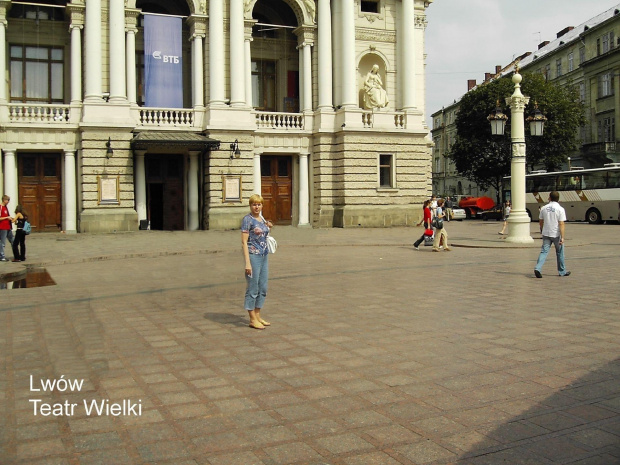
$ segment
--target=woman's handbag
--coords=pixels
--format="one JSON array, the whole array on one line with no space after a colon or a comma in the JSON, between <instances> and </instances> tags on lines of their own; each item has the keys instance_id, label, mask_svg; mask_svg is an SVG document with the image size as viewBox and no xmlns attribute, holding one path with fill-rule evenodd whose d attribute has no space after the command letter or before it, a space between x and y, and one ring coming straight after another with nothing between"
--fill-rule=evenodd
<instances>
[{"instance_id":1,"label":"woman's handbag","mask_svg":"<svg viewBox=\"0 0 620 465\"><path fill-rule=\"evenodd\" d=\"M276 252L278 244L275 238L271 236L267 236L266 240L267 242L268 252L272 254Z\"/></svg>"},{"instance_id":2,"label":"woman's handbag","mask_svg":"<svg viewBox=\"0 0 620 465\"><path fill-rule=\"evenodd\" d=\"M442 229L443 227L443 220L442 218L434 217L432 221L432 226L436 229Z\"/></svg>"}]
</instances>

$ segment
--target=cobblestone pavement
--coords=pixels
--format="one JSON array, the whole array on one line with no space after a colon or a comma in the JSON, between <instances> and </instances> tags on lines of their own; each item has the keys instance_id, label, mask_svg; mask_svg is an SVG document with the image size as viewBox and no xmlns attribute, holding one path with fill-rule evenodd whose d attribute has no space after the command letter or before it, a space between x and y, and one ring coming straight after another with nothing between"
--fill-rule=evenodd
<instances>
[{"instance_id":1,"label":"cobblestone pavement","mask_svg":"<svg viewBox=\"0 0 620 465\"><path fill-rule=\"evenodd\" d=\"M566 262L573 275L560 279L555 271L555 258L550 254L540 280L532 275L541 240L528 247L510 248L497 234L500 222L463 221L446 223L454 251L431 254L430 247L411 247L422 228L318 230L283 227L273 229L281 247L270 259L270 288L263 314L273 325L262 331L249 328L242 304L245 285L239 232L149 232L97 235L38 234L27 238L28 266L45 266L56 285L46 287L0 290L0 463L37 465L148 464L193 465L285 465L559 464L620 465L620 336L619 285L620 225L567 225ZM17 279L26 269L22 263L0 263L0 274Z\"/></svg>"}]
</instances>

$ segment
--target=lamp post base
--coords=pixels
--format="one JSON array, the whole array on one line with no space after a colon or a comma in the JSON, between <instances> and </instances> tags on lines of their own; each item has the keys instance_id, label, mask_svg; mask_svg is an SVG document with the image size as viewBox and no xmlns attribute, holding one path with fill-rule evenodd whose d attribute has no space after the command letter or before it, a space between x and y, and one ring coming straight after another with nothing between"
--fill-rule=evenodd
<instances>
[{"instance_id":1,"label":"lamp post base","mask_svg":"<svg viewBox=\"0 0 620 465\"><path fill-rule=\"evenodd\" d=\"M524 244L529 244L534 242L534 240L530 234L530 229L531 221L526 212L522 212L520 215L516 212L511 212L510 218L508 220L509 233L505 240L507 243Z\"/></svg>"}]
</instances>

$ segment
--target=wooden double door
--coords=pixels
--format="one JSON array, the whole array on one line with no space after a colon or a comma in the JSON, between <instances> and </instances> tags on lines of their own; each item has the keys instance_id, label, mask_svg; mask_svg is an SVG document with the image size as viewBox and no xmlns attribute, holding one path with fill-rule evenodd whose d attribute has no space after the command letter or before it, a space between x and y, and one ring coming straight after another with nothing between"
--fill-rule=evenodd
<instances>
[{"instance_id":1,"label":"wooden double door","mask_svg":"<svg viewBox=\"0 0 620 465\"><path fill-rule=\"evenodd\" d=\"M19 202L26 214L34 232L49 231L59 231L62 227L62 202L61 153L18 153L18 199L12 199L11 205L15 206ZM11 211L11 216L15 212Z\"/></svg>"},{"instance_id":2,"label":"wooden double door","mask_svg":"<svg viewBox=\"0 0 620 465\"><path fill-rule=\"evenodd\" d=\"M292 223L292 156L261 156L261 194L264 200L263 210L263 214L265 218L272 221L277 224L288 225Z\"/></svg>"}]
</instances>

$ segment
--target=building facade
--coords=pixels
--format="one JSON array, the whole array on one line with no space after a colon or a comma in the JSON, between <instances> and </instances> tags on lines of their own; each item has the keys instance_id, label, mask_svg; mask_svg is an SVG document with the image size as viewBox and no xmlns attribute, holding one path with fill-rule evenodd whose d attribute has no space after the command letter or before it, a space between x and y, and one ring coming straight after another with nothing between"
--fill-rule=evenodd
<instances>
[{"instance_id":1,"label":"building facade","mask_svg":"<svg viewBox=\"0 0 620 465\"><path fill-rule=\"evenodd\" d=\"M182 230L238 228L251 194L262 193L265 216L280 224L321 227L372 227L412 224L420 215L419 203L431 193L430 141L426 137L424 60L425 10L433 0L91 0L23 2L0 0L0 50L7 66L1 67L0 108L1 188L11 197L10 210L18 203L24 205L35 231L98 232L126 231L141 228ZM153 92L155 66L178 65L178 84ZM178 19L177 39L162 39L160 29L149 29L149 17ZM179 103L168 107L152 103L177 93ZM163 40L177 51L152 50L154 39Z\"/></svg>"},{"instance_id":2,"label":"building facade","mask_svg":"<svg viewBox=\"0 0 620 465\"><path fill-rule=\"evenodd\" d=\"M569 155L573 166L590 167L599 167L606 163L620 162L620 128L616 129L615 123L620 117L620 92L618 75L620 75L620 3L614 7L593 17L576 27L567 27L557 33L554 41L545 41L540 44L538 49L520 62L521 71L541 73L549 80L557 82L561 85L571 85L577 87L580 97L586 108L586 125L579 130L578 136L580 143L579 149Z\"/></svg>"},{"instance_id":3,"label":"building facade","mask_svg":"<svg viewBox=\"0 0 620 465\"><path fill-rule=\"evenodd\" d=\"M576 27L567 27L557 33L554 41L543 41L535 52L527 52L505 67L497 66L494 73L486 73L482 84L477 84L475 80L468 81L468 90L512 72L517 61L522 73L541 73L548 80L564 85L576 86L580 97L586 108L586 124L578 130L578 149L568 154L569 160L564 168L579 167L602 167L605 163L620 163L620 130L615 123L620 117L620 24L620 3L617 6L599 14ZM441 194L486 195L495 198L495 191L481 192L474 183L459 175L448 157L450 148L456 137L455 120L459 102L455 102L431 115L433 119L432 138L434 142L433 155L433 192Z\"/></svg>"}]
</instances>

